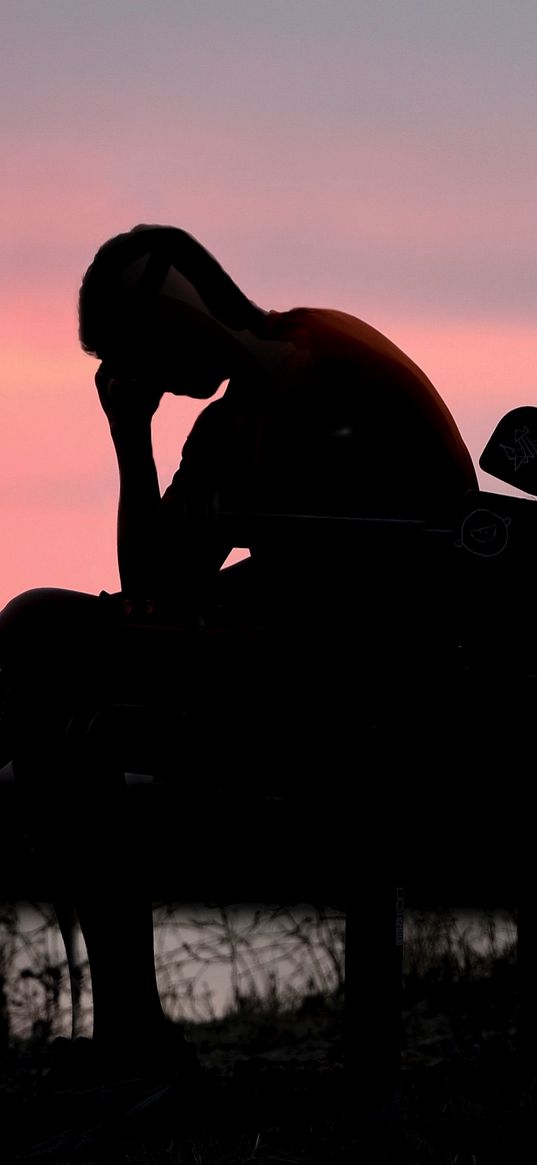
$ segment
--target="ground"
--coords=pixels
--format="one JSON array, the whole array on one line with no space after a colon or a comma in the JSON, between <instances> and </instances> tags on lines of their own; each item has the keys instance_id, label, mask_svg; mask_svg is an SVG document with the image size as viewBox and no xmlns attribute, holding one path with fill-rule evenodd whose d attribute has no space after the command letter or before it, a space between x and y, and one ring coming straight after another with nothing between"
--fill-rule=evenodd
<instances>
[{"instance_id":1,"label":"ground","mask_svg":"<svg viewBox=\"0 0 537 1165\"><path fill-rule=\"evenodd\" d=\"M72 1095L40 1109L38 1100L47 1047L30 1043L14 1046L5 1067L0 1113L5 1159L69 1165L75 1161L156 1165L222 1165L334 1162L354 1161L370 1165L513 1165L537 1161L537 1080L519 1081L515 1069L515 970L512 961L498 959L495 973L478 978L428 979L407 976L404 996L401 1110L398 1119L369 1124L357 1117L351 1100L345 1120L343 1083L342 1000L311 996L291 1012L250 1006L225 1018L190 1026L187 1031L205 1067L205 1083L188 1091L162 1086L148 1095L128 1084L93 1095Z\"/></svg>"}]
</instances>

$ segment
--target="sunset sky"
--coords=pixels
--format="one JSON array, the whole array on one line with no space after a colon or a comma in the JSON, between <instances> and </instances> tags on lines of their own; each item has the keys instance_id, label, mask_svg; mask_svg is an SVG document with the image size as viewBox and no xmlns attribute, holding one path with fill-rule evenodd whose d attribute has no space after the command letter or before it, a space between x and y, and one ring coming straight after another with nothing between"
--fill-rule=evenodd
<instances>
[{"instance_id":1,"label":"sunset sky","mask_svg":"<svg viewBox=\"0 0 537 1165\"><path fill-rule=\"evenodd\" d=\"M1 604L28 586L53 585L94 591L118 588L115 554L116 464L93 381L96 365L77 345L76 301L81 276L103 239L138 222L170 223L187 229L211 250L248 295L266 309L316 304L350 311L386 333L424 369L447 402L476 461L500 415L514 405L537 402L537 228L537 4L532 0L6 0L0 4L0 104L2 123L0 342L0 466ZM168 397L155 418L155 445L162 486L168 484L199 403ZM483 488L497 488L492 478L480 473Z\"/></svg>"}]
</instances>

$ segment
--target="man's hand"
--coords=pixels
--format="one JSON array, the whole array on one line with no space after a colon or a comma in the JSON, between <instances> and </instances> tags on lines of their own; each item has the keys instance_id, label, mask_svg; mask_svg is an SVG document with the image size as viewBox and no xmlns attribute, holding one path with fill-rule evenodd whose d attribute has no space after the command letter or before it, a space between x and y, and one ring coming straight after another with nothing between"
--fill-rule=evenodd
<instances>
[{"instance_id":1,"label":"man's hand","mask_svg":"<svg viewBox=\"0 0 537 1165\"><path fill-rule=\"evenodd\" d=\"M143 380L116 376L102 363L94 377L101 405L108 419L112 432L120 430L124 432L145 427L149 425L163 395L163 390L154 386Z\"/></svg>"}]
</instances>

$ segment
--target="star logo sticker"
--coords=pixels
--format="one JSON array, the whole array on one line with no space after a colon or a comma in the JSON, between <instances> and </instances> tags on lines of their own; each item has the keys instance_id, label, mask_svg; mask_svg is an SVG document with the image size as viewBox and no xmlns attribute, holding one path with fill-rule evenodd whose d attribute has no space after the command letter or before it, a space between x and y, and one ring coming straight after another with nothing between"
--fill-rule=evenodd
<instances>
[{"instance_id":1,"label":"star logo sticker","mask_svg":"<svg viewBox=\"0 0 537 1165\"><path fill-rule=\"evenodd\" d=\"M514 445L499 444L509 461L513 462L515 473L522 466L528 464L529 461L537 456L537 439L531 438L529 429L526 425L523 429L515 429L514 440Z\"/></svg>"}]
</instances>

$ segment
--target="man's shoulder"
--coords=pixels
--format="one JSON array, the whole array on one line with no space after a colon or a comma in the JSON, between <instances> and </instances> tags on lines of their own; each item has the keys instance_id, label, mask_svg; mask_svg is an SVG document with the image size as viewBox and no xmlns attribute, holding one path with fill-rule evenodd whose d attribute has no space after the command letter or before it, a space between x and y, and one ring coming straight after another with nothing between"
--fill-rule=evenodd
<instances>
[{"instance_id":1,"label":"man's shoulder","mask_svg":"<svg viewBox=\"0 0 537 1165\"><path fill-rule=\"evenodd\" d=\"M423 386L430 384L426 374L402 349L376 328L351 313L339 309L310 307L297 307L285 312L268 313L275 318L271 325L274 336L291 342L309 351L313 368L337 364L343 369L360 366L363 372L371 370L395 380L400 376L421 381Z\"/></svg>"}]
</instances>

